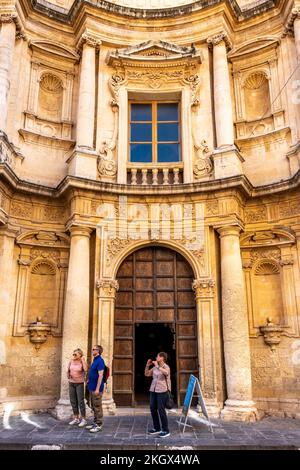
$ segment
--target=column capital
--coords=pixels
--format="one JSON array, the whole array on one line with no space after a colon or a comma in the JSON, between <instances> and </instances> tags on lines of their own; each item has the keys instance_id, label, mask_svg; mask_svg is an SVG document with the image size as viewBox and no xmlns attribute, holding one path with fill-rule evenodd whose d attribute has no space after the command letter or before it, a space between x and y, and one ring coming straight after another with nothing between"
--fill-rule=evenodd
<instances>
[{"instance_id":1,"label":"column capital","mask_svg":"<svg viewBox=\"0 0 300 470\"><path fill-rule=\"evenodd\" d=\"M223 41L226 47L227 51L229 51L232 47L232 43L226 31L222 31L220 32L207 38L207 42L209 47L212 47L218 45Z\"/></svg>"},{"instance_id":2,"label":"column capital","mask_svg":"<svg viewBox=\"0 0 300 470\"><path fill-rule=\"evenodd\" d=\"M196 300L200 300L202 298L213 297L215 292L215 282L213 279L209 278L198 278L200 279L195 279L192 284L192 287L195 293L196 299Z\"/></svg>"},{"instance_id":3,"label":"column capital","mask_svg":"<svg viewBox=\"0 0 300 470\"><path fill-rule=\"evenodd\" d=\"M75 236L80 236L84 237L84 236L89 238L93 230L92 228L86 226L80 225L71 225L68 229L70 233L71 238Z\"/></svg>"},{"instance_id":4,"label":"column capital","mask_svg":"<svg viewBox=\"0 0 300 470\"><path fill-rule=\"evenodd\" d=\"M0 231L0 237L3 236L9 237L15 239L18 235L20 233L20 229L15 227L13 227L8 224L1 226Z\"/></svg>"},{"instance_id":5,"label":"column capital","mask_svg":"<svg viewBox=\"0 0 300 470\"><path fill-rule=\"evenodd\" d=\"M17 21L18 14L14 11L8 11L10 12L6 12L0 13L0 24L3 23L10 23L14 22L15 24Z\"/></svg>"},{"instance_id":6,"label":"column capital","mask_svg":"<svg viewBox=\"0 0 300 470\"><path fill-rule=\"evenodd\" d=\"M289 36L293 36L294 30L294 23L296 19L300 19L300 6L293 8L290 13L285 24L283 34L282 32L282 37Z\"/></svg>"},{"instance_id":7,"label":"column capital","mask_svg":"<svg viewBox=\"0 0 300 470\"><path fill-rule=\"evenodd\" d=\"M97 36L92 33L88 31L85 31L81 36L77 44L76 49L80 53L82 49L84 44L88 44L87 45L96 49L102 44L102 42Z\"/></svg>"},{"instance_id":8,"label":"column capital","mask_svg":"<svg viewBox=\"0 0 300 470\"><path fill-rule=\"evenodd\" d=\"M98 279L96 282L96 287L99 291L99 296L103 296L108 297L115 298L116 293L119 289L119 284L117 280Z\"/></svg>"},{"instance_id":9,"label":"column capital","mask_svg":"<svg viewBox=\"0 0 300 470\"><path fill-rule=\"evenodd\" d=\"M237 224L232 224L234 225L226 225L218 227L216 229L220 236L221 239L221 237L230 236L235 236L239 237L242 230L242 228L241 226Z\"/></svg>"}]
</instances>

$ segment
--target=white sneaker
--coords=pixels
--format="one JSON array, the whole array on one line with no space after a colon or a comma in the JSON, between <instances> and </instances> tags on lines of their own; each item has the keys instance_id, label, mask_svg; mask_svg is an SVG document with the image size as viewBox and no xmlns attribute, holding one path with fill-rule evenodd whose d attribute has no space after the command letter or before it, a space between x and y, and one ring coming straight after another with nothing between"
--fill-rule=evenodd
<instances>
[{"instance_id":1,"label":"white sneaker","mask_svg":"<svg viewBox=\"0 0 300 470\"><path fill-rule=\"evenodd\" d=\"M86 426L85 425L85 429L89 430L93 428L94 426L94 424L90 424Z\"/></svg>"},{"instance_id":2,"label":"white sneaker","mask_svg":"<svg viewBox=\"0 0 300 470\"><path fill-rule=\"evenodd\" d=\"M70 423L69 421L69 425L78 425L80 422L81 421L77 418L73 419Z\"/></svg>"},{"instance_id":3,"label":"white sneaker","mask_svg":"<svg viewBox=\"0 0 300 470\"><path fill-rule=\"evenodd\" d=\"M79 424L78 423L78 427L82 428L86 426L87 425L87 421L86 420L82 418Z\"/></svg>"},{"instance_id":4,"label":"white sneaker","mask_svg":"<svg viewBox=\"0 0 300 470\"><path fill-rule=\"evenodd\" d=\"M102 431L102 426L96 426L98 425L94 426L92 429L91 428L89 432L94 433L96 433Z\"/></svg>"}]
</instances>

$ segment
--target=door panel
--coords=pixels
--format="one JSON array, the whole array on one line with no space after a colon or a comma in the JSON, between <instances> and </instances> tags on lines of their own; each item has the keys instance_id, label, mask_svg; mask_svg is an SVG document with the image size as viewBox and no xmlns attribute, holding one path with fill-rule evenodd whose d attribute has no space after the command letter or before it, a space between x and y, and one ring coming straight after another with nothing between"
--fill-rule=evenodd
<instances>
[{"instance_id":1,"label":"door panel","mask_svg":"<svg viewBox=\"0 0 300 470\"><path fill-rule=\"evenodd\" d=\"M176 360L178 400L178 404L182 404L190 373L198 375L197 328L194 294L192 290L193 272L186 260L179 254L167 248L155 247L148 247L137 251L130 255L121 265L117 277L120 287L116 297L114 352L113 370L114 380L114 398L118 406L134 406L134 324L143 322L152 323L163 322L174 326L174 330L176 337Z\"/></svg>"}]
</instances>

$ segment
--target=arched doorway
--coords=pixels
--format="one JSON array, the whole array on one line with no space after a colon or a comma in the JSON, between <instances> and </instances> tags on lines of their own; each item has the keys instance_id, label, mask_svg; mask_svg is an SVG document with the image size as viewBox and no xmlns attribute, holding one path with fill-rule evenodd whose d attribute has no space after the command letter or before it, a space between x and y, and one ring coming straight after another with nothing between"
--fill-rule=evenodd
<instances>
[{"instance_id":1,"label":"arched doorway","mask_svg":"<svg viewBox=\"0 0 300 470\"><path fill-rule=\"evenodd\" d=\"M118 270L117 277L119 288L116 299L114 326L113 393L116 404L120 406L132 406L141 405L148 400L149 379L144 377L144 367L148 358L155 358L155 354L161 349L168 353L172 374L172 388L177 400L178 406L182 404L190 373L198 375L197 325L196 308L192 284L194 277L192 269L187 261L178 253L170 249L159 246L149 246L135 251L125 259Z\"/></svg>"}]
</instances>

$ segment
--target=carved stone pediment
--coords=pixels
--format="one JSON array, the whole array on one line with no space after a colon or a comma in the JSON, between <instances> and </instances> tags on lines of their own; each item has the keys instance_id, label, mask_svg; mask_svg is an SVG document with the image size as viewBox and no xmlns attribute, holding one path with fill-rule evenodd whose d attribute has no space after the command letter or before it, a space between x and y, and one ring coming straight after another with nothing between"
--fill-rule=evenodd
<instances>
[{"instance_id":1,"label":"carved stone pediment","mask_svg":"<svg viewBox=\"0 0 300 470\"><path fill-rule=\"evenodd\" d=\"M178 88L178 84L190 87L192 92L192 104L198 105L196 95L200 80L198 73L198 68L202 61L200 52L194 46L188 47L183 47L161 41L148 41L137 45L111 52L108 56L106 62L115 69L116 73L114 73L109 83L110 88L113 96L113 105L118 105L118 93L120 87L129 83L133 83L136 88L158 89L165 84L177 86Z\"/></svg>"},{"instance_id":2,"label":"carved stone pediment","mask_svg":"<svg viewBox=\"0 0 300 470\"><path fill-rule=\"evenodd\" d=\"M284 245L288 244L295 243L295 236L290 232L284 229L275 229L271 231L269 230L255 231L257 232L245 233L241 238L241 248L264 247L270 245L276 246L279 245Z\"/></svg>"},{"instance_id":3,"label":"carved stone pediment","mask_svg":"<svg viewBox=\"0 0 300 470\"><path fill-rule=\"evenodd\" d=\"M228 57L231 59L238 59L248 54L256 54L261 51L268 48L274 48L279 44L279 39L273 37L259 38L259 37L254 40L248 41L243 43L236 48L229 52Z\"/></svg>"},{"instance_id":4,"label":"carved stone pediment","mask_svg":"<svg viewBox=\"0 0 300 470\"><path fill-rule=\"evenodd\" d=\"M37 232L28 232L22 233L18 236L16 241L18 245L41 246L46 247L65 248L69 248L69 238L66 234L42 231Z\"/></svg>"},{"instance_id":5,"label":"carved stone pediment","mask_svg":"<svg viewBox=\"0 0 300 470\"><path fill-rule=\"evenodd\" d=\"M74 62L78 60L79 58L78 54L74 53L72 50L60 45L54 41L48 41L39 40L37 41L31 41L29 44L30 47L37 52L42 52L46 53L47 56L49 53L54 55L58 58L70 60Z\"/></svg>"},{"instance_id":6,"label":"carved stone pediment","mask_svg":"<svg viewBox=\"0 0 300 470\"><path fill-rule=\"evenodd\" d=\"M200 52L194 46L188 47L184 47L161 41L155 41L149 40L149 41L141 43L137 45L115 51L110 53L107 59L108 65L116 66L118 62L123 65L132 65L136 62L144 62L149 65L154 66L162 62L170 62L183 60L196 60L199 64L202 61Z\"/></svg>"}]
</instances>

